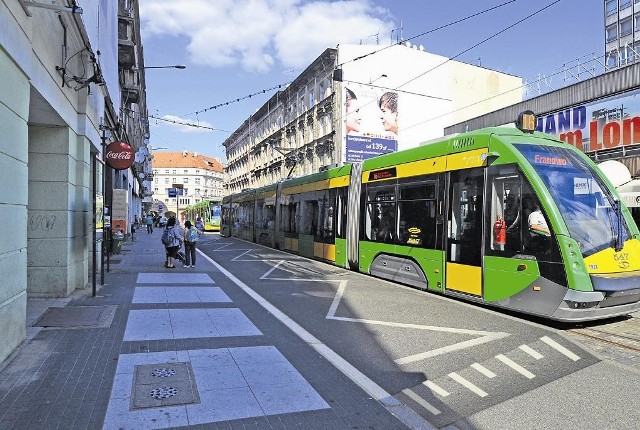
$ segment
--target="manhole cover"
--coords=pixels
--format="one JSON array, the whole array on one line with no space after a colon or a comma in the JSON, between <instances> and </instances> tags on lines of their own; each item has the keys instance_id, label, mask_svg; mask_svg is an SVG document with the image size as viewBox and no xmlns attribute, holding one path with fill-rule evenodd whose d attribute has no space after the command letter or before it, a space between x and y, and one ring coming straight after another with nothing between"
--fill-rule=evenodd
<instances>
[{"instance_id":1,"label":"manhole cover","mask_svg":"<svg viewBox=\"0 0 640 430\"><path fill-rule=\"evenodd\" d=\"M156 368L158 369L154 369L151 373L152 376L156 377L160 377L162 378L171 376L176 374L176 370L171 368Z\"/></svg>"},{"instance_id":2,"label":"manhole cover","mask_svg":"<svg viewBox=\"0 0 640 430\"><path fill-rule=\"evenodd\" d=\"M167 399L173 397L178 394L178 390L172 387L162 387L160 388L156 388L151 391L150 395L155 399Z\"/></svg>"},{"instance_id":3,"label":"manhole cover","mask_svg":"<svg viewBox=\"0 0 640 430\"><path fill-rule=\"evenodd\" d=\"M190 362L169 362L134 366L134 374L130 410L138 409L199 403L199 395Z\"/></svg>"}]
</instances>

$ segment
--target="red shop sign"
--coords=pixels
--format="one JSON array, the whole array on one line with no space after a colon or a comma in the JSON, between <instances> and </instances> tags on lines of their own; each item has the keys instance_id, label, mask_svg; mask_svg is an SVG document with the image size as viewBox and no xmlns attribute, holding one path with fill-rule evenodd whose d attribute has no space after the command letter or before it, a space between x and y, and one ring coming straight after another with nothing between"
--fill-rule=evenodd
<instances>
[{"instance_id":1,"label":"red shop sign","mask_svg":"<svg viewBox=\"0 0 640 430\"><path fill-rule=\"evenodd\" d=\"M116 170L125 170L132 166L135 156L134 158L135 153L133 148L128 144L121 141L117 141L109 144L106 148L106 163L112 168Z\"/></svg>"}]
</instances>

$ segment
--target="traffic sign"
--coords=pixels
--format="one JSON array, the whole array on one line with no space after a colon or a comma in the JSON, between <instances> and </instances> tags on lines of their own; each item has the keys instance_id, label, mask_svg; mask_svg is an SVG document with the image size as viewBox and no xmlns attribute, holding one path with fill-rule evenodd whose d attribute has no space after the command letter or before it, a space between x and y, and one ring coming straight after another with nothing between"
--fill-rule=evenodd
<instances>
[{"instance_id":1,"label":"traffic sign","mask_svg":"<svg viewBox=\"0 0 640 430\"><path fill-rule=\"evenodd\" d=\"M169 198L173 198L177 197L177 189L175 188L169 188L168 191L168 196Z\"/></svg>"}]
</instances>

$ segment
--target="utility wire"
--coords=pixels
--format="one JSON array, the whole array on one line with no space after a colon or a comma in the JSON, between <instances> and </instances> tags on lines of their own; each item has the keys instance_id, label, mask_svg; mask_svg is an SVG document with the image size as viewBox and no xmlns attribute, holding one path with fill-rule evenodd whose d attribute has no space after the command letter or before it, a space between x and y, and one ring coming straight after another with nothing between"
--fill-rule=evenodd
<instances>
[{"instance_id":1,"label":"utility wire","mask_svg":"<svg viewBox=\"0 0 640 430\"><path fill-rule=\"evenodd\" d=\"M207 111L216 109L220 107L239 102L243 100L252 98L252 97L257 95L266 94L266 92L278 89L285 87L291 83L287 82L288 83L279 84L270 88L264 89L260 91L241 97L214 105L207 108L190 113L185 115L193 115L193 114L197 115L203 113Z\"/></svg>"},{"instance_id":2,"label":"utility wire","mask_svg":"<svg viewBox=\"0 0 640 430\"><path fill-rule=\"evenodd\" d=\"M434 70L477 47L499 35L529 19L561 1L562 0L556 0L551 3L536 11L508 26L468 48L454 56L416 76L403 83L395 88L389 88L389 90L399 90L400 88ZM375 99L363 105L365 106L375 102ZM345 113L339 119L340 122L345 117ZM424 95L426 97L430 96Z\"/></svg>"},{"instance_id":3,"label":"utility wire","mask_svg":"<svg viewBox=\"0 0 640 430\"><path fill-rule=\"evenodd\" d=\"M562 0L555 0L555 1L529 15L510 25L477 43L456 55L439 64L404 83L398 86L396 89L400 88L434 70L466 53L490 40L527 20L549 8L554 5L560 2Z\"/></svg>"},{"instance_id":4,"label":"utility wire","mask_svg":"<svg viewBox=\"0 0 640 430\"><path fill-rule=\"evenodd\" d=\"M216 131L220 131L228 133L232 133L228 131L218 128L210 127L192 123L182 122L174 120L171 120L164 118L152 115L149 115L148 118L152 118L153 119L172 123L190 127L207 129L209 130Z\"/></svg>"},{"instance_id":5,"label":"utility wire","mask_svg":"<svg viewBox=\"0 0 640 430\"><path fill-rule=\"evenodd\" d=\"M248 99L258 95L288 86L292 82L288 82L241 97L224 102L193 112L180 116L197 115L212 110ZM404 40L403 42L408 41L454 25L504 6L508 4L516 2L518 0L510 0L495 6L470 15L452 22L443 25L429 30ZM365 58L366 57L382 51L397 44L393 44L355 58L340 64L336 67Z\"/></svg>"},{"instance_id":6,"label":"utility wire","mask_svg":"<svg viewBox=\"0 0 640 430\"><path fill-rule=\"evenodd\" d=\"M514 91L519 90L526 87L530 85L530 83L525 83L519 86L503 92L469 104L456 109L445 113L405 127L403 127L403 130L409 129L435 120L444 117L448 115L465 109L492 99L498 97L502 96ZM556 72L545 76L548 77L553 77L561 74L565 72L565 70L561 69ZM597 59L603 58L607 56L606 55L601 56L596 58Z\"/></svg>"},{"instance_id":7,"label":"utility wire","mask_svg":"<svg viewBox=\"0 0 640 430\"><path fill-rule=\"evenodd\" d=\"M510 0L501 4L481 11L457 20L426 31L417 35L411 37L402 41L391 45L385 46L379 49L363 55L357 57L339 64L336 67L338 68L344 65L364 58L390 48L392 46L402 44L407 41L410 41L417 38L454 25L475 17L499 8L514 2L518 0Z\"/></svg>"}]
</instances>

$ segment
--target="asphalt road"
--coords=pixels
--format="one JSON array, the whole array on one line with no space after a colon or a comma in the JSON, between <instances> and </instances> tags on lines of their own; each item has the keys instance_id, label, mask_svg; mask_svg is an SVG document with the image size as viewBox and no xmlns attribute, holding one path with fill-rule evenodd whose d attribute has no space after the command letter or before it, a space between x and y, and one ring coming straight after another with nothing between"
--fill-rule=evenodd
<instances>
[{"instance_id":1,"label":"asphalt road","mask_svg":"<svg viewBox=\"0 0 640 430\"><path fill-rule=\"evenodd\" d=\"M640 399L632 395L640 384L640 372L629 361L627 350L620 354L606 353L594 347L593 340L563 327L518 315L504 313L403 286L239 240L212 235L198 245L220 270L219 283L224 283L261 305L253 317L259 319L265 311L287 327L360 388L391 410L401 405L434 426L481 429L516 428L637 428L640 421ZM410 417L403 420L410 427L420 427ZM626 324L625 331L628 336L638 326ZM613 321L620 325L627 319Z\"/></svg>"}]
</instances>

